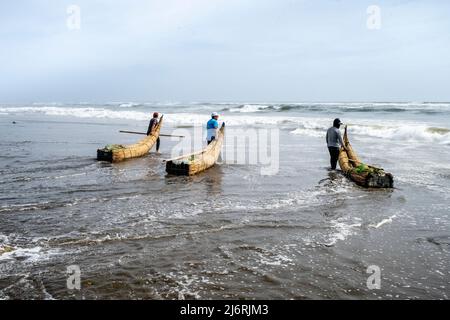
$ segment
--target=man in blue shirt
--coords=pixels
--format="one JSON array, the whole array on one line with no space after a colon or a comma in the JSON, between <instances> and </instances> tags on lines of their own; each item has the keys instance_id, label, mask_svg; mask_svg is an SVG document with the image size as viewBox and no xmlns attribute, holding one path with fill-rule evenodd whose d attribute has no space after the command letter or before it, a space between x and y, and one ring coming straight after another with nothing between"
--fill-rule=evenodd
<instances>
[{"instance_id":1,"label":"man in blue shirt","mask_svg":"<svg viewBox=\"0 0 450 320\"><path fill-rule=\"evenodd\" d=\"M211 116L211 118L207 123L207 141L208 145L215 139L217 135L217 131L219 127L219 125L218 120L219 116L217 112L213 112Z\"/></svg>"}]
</instances>

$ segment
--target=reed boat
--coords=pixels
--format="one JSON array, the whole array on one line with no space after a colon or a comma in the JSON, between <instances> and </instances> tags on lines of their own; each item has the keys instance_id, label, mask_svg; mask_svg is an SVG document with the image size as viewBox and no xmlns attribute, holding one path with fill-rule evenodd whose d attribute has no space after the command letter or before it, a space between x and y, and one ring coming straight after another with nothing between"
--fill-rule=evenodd
<instances>
[{"instance_id":1,"label":"reed boat","mask_svg":"<svg viewBox=\"0 0 450 320\"><path fill-rule=\"evenodd\" d=\"M339 164L341 169L346 176L360 186L368 188L393 188L393 175L390 173L386 173L383 169L365 164L359 158L349 142L347 131L347 127L345 127L345 131L343 141L346 148L341 147L339 155Z\"/></svg>"},{"instance_id":2,"label":"reed boat","mask_svg":"<svg viewBox=\"0 0 450 320\"><path fill-rule=\"evenodd\" d=\"M159 136L161 127L163 122L163 116L161 116L159 122L154 131L151 135L147 136L136 143L131 145L108 145L104 148L97 150L97 160L101 161L118 162L133 158L141 157L147 154L151 149L156 142Z\"/></svg>"},{"instance_id":3,"label":"reed boat","mask_svg":"<svg viewBox=\"0 0 450 320\"><path fill-rule=\"evenodd\" d=\"M221 127L218 131L218 137L210 143L207 147L200 151L195 153L190 154L167 160L165 160L166 164L166 172L170 174L177 175L182 175L189 176L197 174L206 170L210 168L214 165L218 158L220 154L222 148L224 136L225 124L224 122Z\"/></svg>"}]
</instances>

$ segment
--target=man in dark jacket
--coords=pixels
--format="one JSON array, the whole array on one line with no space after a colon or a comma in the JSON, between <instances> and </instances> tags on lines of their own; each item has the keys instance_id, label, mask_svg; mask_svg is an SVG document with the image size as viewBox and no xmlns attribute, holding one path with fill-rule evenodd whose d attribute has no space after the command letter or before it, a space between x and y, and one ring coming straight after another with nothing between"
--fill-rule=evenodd
<instances>
[{"instance_id":1,"label":"man in dark jacket","mask_svg":"<svg viewBox=\"0 0 450 320\"><path fill-rule=\"evenodd\" d=\"M153 118L150 121L147 132L147 136L151 134L152 134L159 122L158 120L158 116L159 116L158 112L154 112L153 114ZM156 142L156 152L159 152L160 144L160 139L159 136Z\"/></svg>"},{"instance_id":2,"label":"man in dark jacket","mask_svg":"<svg viewBox=\"0 0 450 320\"><path fill-rule=\"evenodd\" d=\"M330 155L330 159L331 169L335 171L337 164L339 158L339 154L340 146L344 147L345 148L339 128L342 123L339 119L335 119L333 123L333 127L331 127L327 130L326 139L327 144Z\"/></svg>"}]
</instances>

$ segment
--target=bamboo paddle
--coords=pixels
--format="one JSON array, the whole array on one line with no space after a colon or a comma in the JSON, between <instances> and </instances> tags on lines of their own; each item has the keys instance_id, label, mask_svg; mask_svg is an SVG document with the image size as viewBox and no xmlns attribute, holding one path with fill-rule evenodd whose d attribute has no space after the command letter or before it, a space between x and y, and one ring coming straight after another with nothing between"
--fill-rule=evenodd
<instances>
[{"instance_id":1,"label":"bamboo paddle","mask_svg":"<svg viewBox=\"0 0 450 320\"><path fill-rule=\"evenodd\" d=\"M147 134L143 132L141 132L129 131L121 130L118 132L123 133L136 134L143 135L147 135ZM169 137L173 137L184 138L185 136L172 135L164 134L159 134L159 136Z\"/></svg>"}]
</instances>

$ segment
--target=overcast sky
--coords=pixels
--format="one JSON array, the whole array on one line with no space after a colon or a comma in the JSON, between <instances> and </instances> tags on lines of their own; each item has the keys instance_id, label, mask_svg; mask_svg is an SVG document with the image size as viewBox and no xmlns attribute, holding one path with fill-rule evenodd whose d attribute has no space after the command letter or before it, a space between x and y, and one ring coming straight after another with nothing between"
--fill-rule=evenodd
<instances>
[{"instance_id":1,"label":"overcast sky","mask_svg":"<svg viewBox=\"0 0 450 320\"><path fill-rule=\"evenodd\" d=\"M0 2L0 103L39 102L183 101L450 101L450 1L381 1L321 0L317 1L281 0L81 0L64 1L43 0L17 0ZM371 4L381 8L381 24L379 29L368 28L366 20L372 16L366 10ZM72 3L80 7L80 29L68 28L67 21L73 28L76 15L66 13Z\"/></svg>"}]
</instances>

